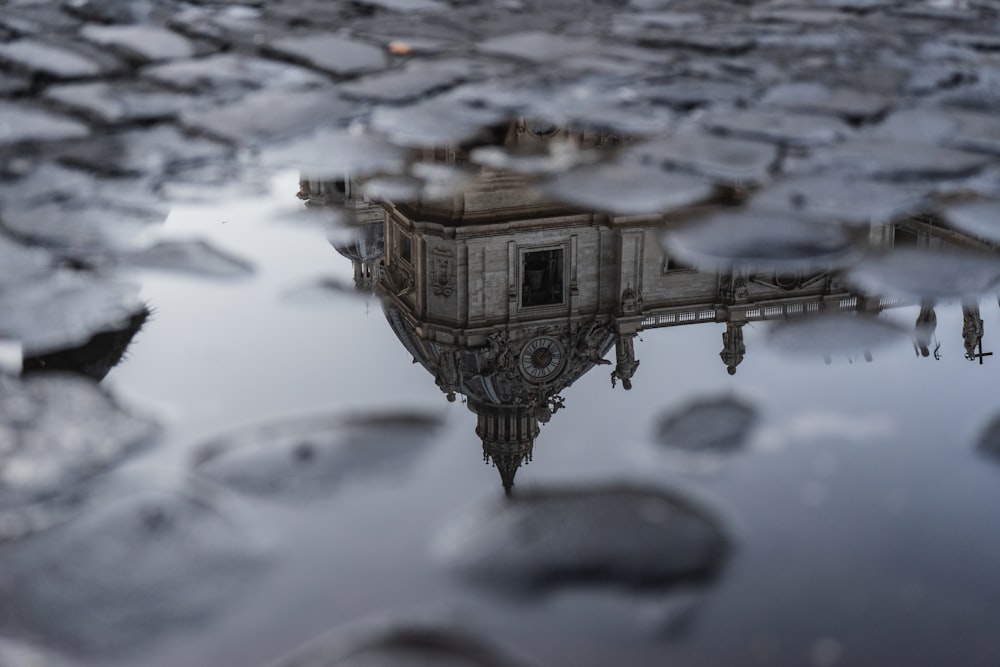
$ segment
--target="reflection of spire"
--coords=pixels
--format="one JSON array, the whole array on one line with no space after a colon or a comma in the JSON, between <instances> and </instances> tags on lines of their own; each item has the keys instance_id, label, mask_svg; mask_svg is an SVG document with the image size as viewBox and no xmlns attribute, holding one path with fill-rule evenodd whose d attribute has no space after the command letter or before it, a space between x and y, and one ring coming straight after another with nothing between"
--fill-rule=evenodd
<instances>
[{"instance_id":1,"label":"reflection of spire","mask_svg":"<svg viewBox=\"0 0 1000 667\"><path fill-rule=\"evenodd\" d=\"M484 461L491 462L498 469L506 495L511 494L516 472L521 465L531 461L534 440L539 432L538 421L530 407L522 406L501 406L478 403L474 405L470 400L470 406L478 415L476 433L482 440Z\"/></svg>"}]
</instances>

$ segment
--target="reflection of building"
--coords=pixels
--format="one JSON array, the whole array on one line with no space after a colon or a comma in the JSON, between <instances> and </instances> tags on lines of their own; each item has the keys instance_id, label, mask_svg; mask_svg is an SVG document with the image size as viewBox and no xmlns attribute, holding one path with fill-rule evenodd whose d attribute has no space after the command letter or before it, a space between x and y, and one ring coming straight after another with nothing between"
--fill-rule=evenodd
<instances>
[{"instance_id":1,"label":"reflection of building","mask_svg":"<svg viewBox=\"0 0 1000 667\"><path fill-rule=\"evenodd\" d=\"M562 392L596 365L611 365L611 383L630 390L640 364L634 345L638 333L649 329L699 323L716 323L723 341L719 359L732 375L746 355L742 329L746 323L824 309L877 311L890 303L852 295L830 273L792 274L703 273L679 263L665 253L660 242L665 215L615 216L585 212L531 197L523 177L487 170L473 186L446 200L368 204L356 192L357 184L309 184L310 192L336 192L359 216L360 230L380 222L382 258L376 269L367 270L384 296L388 322L416 361L424 366L450 401L462 394L478 417L476 432L482 442L484 457L498 468L505 490L510 491L518 467L529 459L541 425L563 406ZM874 243L892 244L893 227L872 232ZM507 142L540 140L529 132L510 132ZM357 269L364 259L351 255ZM460 160L454 150L445 159Z\"/></svg>"}]
</instances>

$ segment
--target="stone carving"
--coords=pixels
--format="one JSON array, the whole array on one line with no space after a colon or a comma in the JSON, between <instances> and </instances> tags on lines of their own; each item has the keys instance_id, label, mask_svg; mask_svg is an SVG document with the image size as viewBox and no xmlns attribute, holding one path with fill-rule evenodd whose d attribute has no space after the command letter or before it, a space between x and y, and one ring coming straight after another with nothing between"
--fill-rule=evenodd
<instances>
[{"instance_id":1,"label":"stone carving","mask_svg":"<svg viewBox=\"0 0 1000 667\"><path fill-rule=\"evenodd\" d=\"M456 398L456 393L461 391L462 375L461 362L458 355L458 349L448 347L442 349L439 355L435 376L436 385L446 394L448 402L454 402Z\"/></svg>"},{"instance_id":2,"label":"stone carving","mask_svg":"<svg viewBox=\"0 0 1000 667\"><path fill-rule=\"evenodd\" d=\"M641 313L643 305L641 293L637 288L633 288L629 283L622 292L621 301L621 313L624 315L632 315Z\"/></svg>"},{"instance_id":3,"label":"stone carving","mask_svg":"<svg viewBox=\"0 0 1000 667\"><path fill-rule=\"evenodd\" d=\"M631 379L638 367L640 362L635 359L634 344L635 334L629 335L618 335L616 338L616 358L617 364L611 375L612 388L616 386L616 381L620 380L625 390L630 390L632 386Z\"/></svg>"},{"instance_id":4,"label":"stone carving","mask_svg":"<svg viewBox=\"0 0 1000 667\"><path fill-rule=\"evenodd\" d=\"M978 306L963 306L963 329L962 334L966 353L965 357L971 361L979 359L981 363L983 356L987 356L989 353L983 354L981 350L982 340L984 333L984 324L981 318ZM975 350L979 347L979 353Z\"/></svg>"},{"instance_id":5,"label":"stone carving","mask_svg":"<svg viewBox=\"0 0 1000 667\"><path fill-rule=\"evenodd\" d=\"M937 322L936 315L933 304L922 305L914 326L914 347L918 356L927 357L931 354L930 346L934 341L934 336ZM935 359L940 359L939 354L940 342L934 348L934 353Z\"/></svg>"},{"instance_id":6,"label":"stone carving","mask_svg":"<svg viewBox=\"0 0 1000 667\"><path fill-rule=\"evenodd\" d=\"M727 368L727 372L731 375L735 375L737 366L743 361L746 351L744 341L742 328L745 323L727 323L726 330L722 333L723 343L723 348L720 353L720 357Z\"/></svg>"},{"instance_id":7,"label":"stone carving","mask_svg":"<svg viewBox=\"0 0 1000 667\"><path fill-rule=\"evenodd\" d=\"M430 280L432 293L436 296L448 298L454 293L456 281L455 272L455 258L452 250L436 248L431 251Z\"/></svg>"}]
</instances>

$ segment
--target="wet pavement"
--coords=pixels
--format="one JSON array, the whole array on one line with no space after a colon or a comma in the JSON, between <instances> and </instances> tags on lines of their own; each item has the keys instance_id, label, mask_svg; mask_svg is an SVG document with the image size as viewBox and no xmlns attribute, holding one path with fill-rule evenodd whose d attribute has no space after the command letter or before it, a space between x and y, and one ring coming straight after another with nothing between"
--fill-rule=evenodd
<instances>
[{"instance_id":1,"label":"wet pavement","mask_svg":"<svg viewBox=\"0 0 1000 667\"><path fill-rule=\"evenodd\" d=\"M1000 313L1000 3L984 0L509 2L366 0L351 2L0 0L0 666L341 665L997 665L1000 537L989 517L1000 499L993 349Z\"/></svg>"}]
</instances>

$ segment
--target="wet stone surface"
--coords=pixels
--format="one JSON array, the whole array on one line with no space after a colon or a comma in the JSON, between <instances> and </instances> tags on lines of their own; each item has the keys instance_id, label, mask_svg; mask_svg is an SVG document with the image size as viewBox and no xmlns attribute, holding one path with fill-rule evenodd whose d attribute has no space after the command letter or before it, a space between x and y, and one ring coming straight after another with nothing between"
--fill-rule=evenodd
<instances>
[{"instance_id":1,"label":"wet stone surface","mask_svg":"<svg viewBox=\"0 0 1000 667\"><path fill-rule=\"evenodd\" d=\"M664 448L690 452L718 453L722 454L738 450L742 447L757 419L756 410L747 402L731 396L699 399L667 412L658 419L654 436Z\"/></svg>"},{"instance_id":2,"label":"wet stone surface","mask_svg":"<svg viewBox=\"0 0 1000 667\"><path fill-rule=\"evenodd\" d=\"M420 457L438 423L434 418L418 414L384 414L365 417L300 419L286 424L266 425L247 433L233 434L205 444L200 448L193 467L197 473L232 489L249 495L292 501L322 497L336 490L341 483L358 478L398 474Z\"/></svg>"},{"instance_id":3,"label":"wet stone surface","mask_svg":"<svg viewBox=\"0 0 1000 667\"><path fill-rule=\"evenodd\" d=\"M91 381L66 377L32 379L21 382L5 379L0 387L0 446L2 453L0 472L0 540L13 539L44 528L63 518L63 502L77 501L87 493L86 487L95 479L118 466L152 440L157 431L154 423L126 413L104 392Z\"/></svg>"},{"instance_id":4,"label":"wet stone surface","mask_svg":"<svg viewBox=\"0 0 1000 667\"><path fill-rule=\"evenodd\" d=\"M989 378L1000 271L1000 4L986 0L717 0L568 1L362 0L357 2L0 0L0 665L107 667L207 664L350 665L521 665L495 639L522 641L550 664L997 664L995 540L983 509L1000 501L982 460L1000 452ZM485 617L490 639L446 621L294 649L304 637L369 613L456 599ZM649 640L632 611L650 593L666 608L686 583L708 592L689 631ZM724 454L741 450L723 481L692 481L661 465L665 452ZM483 494L464 463L480 449L510 497ZM628 458L652 438L661 446L640 466ZM754 445L807 444L763 459ZM642 339L673 335L669 358ZM298 246L302 226L318 235ZM835 451L821 436L840 433Z\"/></svg>"},{"instance_id":5,"label":"wet stone surface","mask_svg":"<svg viewBox=\"0 0 1000 667\"><path fill-rule=\"evenodd\" d=\"M434 552L446 567L482 586L494 587L498 592L532 594L569 586L591 585L642 588L668 585L708 578L720 568L728 549L728 540L714 518L685 499L652 488L606 487L560 490L531 490L518 494L505 503L493 503L476 508L456 519L436 537Z\"/></svg>"}]
</instances>

